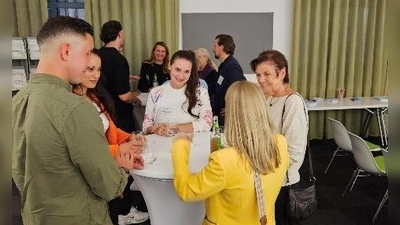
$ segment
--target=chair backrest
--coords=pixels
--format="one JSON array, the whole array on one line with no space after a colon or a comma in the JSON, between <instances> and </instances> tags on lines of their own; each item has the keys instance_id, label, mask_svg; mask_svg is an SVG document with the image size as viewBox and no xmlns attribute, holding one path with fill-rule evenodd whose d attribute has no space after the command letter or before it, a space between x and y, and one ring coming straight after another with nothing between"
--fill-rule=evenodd
<instances>
[{"instance_id":1,"label":"chair backrest","mask_svg":"<svg viewBox=\"0 0 400 225\"><path fill-rule=\"evenodd\" d=\"M331 125L334 138L335 142L338 146L341 149L347 151L352 151L352 147L347 130L342 123L337 120L330 118L327 119L329 120Z\"/></svg>"},{"instance_id":2,"label":"chair backrest","mask_svg":"<svg viewBox=\"0 0 400 225\"><path fill-rule=\"evenodd\" d=\"M369 173L376 174L382 174L380 175L386 174L385 171L381 170L376 163L375 159L367 145L364 140L360 137L354 134L349 132L348 134L352 145L353 155L356 162L359 167L365 171Z\"/></svg>"}]
</instances>

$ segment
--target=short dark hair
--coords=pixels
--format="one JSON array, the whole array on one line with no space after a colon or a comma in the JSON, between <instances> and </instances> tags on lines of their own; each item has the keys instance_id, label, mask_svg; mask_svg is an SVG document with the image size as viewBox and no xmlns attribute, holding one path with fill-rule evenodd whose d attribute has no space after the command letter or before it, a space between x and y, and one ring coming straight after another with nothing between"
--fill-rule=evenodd
<instances>
[{"instance_id":1,"label":"short dark hair","mask_svg":"<svg viewBox=\"0 0 400 225\"><path fill-rule=\"evenodd\" d=\"M225 34L220 34L215 37L215 40L218 40L218 45L222 45L224 46L223 51L227 54L233 55L235 50L235 44L233 39L232 36Z\"/></svg>"},{"instance_id":2,"label":"short dark hair","mask_svg":"<svg viewBox=\"0 0 400 225\"><path fill-rule=\"evenodd\" d=\"M105 23L104 23L101 29L100 39L106 44L110 42L115 40L122 29L122 26L120 22L115 20L111 20Z\"/></svg>"},{"instance_id":3,"label":"short dark hair","mask_svg":"<svg viewBox=\"0 0 400 225\"><path fill-rule=\"evenodd\" d=\"M54 38L62 34L66 34L68 33L72 34L76 34L84 37L87 34L94 35L93 27L87 22L81 19L72 17L64 16L59 16L57 17L49 18L45 24L43 25L38 34L37 39L38 45L40 46L44 43L49 39Z\"/></svg>"},{"instance_id":4,"label":"short dark hair","mask_svg":"<svg viewBox=\"0 0 400 225\"><path fill-rule=\"evenodd\" d=\"M283 80L283 83L289 83L289 71L287 59L285 57L282 53L276 50L268 50L262 52L254 59L250 62L250 66L253 71L255 72L256 68L262 63L266 62L270 62L274 63L277 70L277 71L282 69L285 68L286 70L286 74Z\"/></svg>"}]
</instances>

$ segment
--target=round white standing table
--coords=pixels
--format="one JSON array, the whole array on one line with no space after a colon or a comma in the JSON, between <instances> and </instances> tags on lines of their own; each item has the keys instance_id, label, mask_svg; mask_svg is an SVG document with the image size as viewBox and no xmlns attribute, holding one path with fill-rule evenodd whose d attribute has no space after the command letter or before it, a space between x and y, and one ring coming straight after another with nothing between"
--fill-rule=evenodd
<instances>
[{"instance_id":1,"label":"round white standing table","mask_svg":"<svg viewBox=\"0 0 400 225\"><path fill-rule=\"evenodd\" d=\"M154 163L145 165L143 170L133 170L132 175L136 181L138 186L144 197L149 213L152 225L198 225L202 223L205 213L204 201L196 202L183 202L177 195L173 185L173 170L171 154L172 143L173 137L163 137L155 135L148 135L147 138L149 143L153 140L155 140L153 148L158 154L156 161ZM190 157L189 162L189 166L192 173L198 172L208 163L208 159L210 146L209 132L202 132L200 133L194 133Z\"/></svg>"}]
</instances>

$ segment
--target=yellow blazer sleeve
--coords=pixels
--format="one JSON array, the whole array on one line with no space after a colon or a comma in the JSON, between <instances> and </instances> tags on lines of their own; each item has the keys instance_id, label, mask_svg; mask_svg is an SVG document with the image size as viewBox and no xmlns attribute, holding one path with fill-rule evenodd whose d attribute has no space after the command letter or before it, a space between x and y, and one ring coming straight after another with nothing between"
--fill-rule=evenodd
<instances>
[{"instance_id":1,"label":"yellow blazer sleeve","mask_svg":"<svg viewBox=\"0 0 400 225\"><path fill-rule=\"evenodd\" d=\"M172 152L173 165L175 173L174 174L174 187L179 197L184 201L196 201L203 200L219 192L225 188L226 184L226 176L224 167L216 152L210 155L208 164L198 174L191 174L188 164L190 151L190 141L182 139L174 140Z\"/></svg>"}]
</instances>

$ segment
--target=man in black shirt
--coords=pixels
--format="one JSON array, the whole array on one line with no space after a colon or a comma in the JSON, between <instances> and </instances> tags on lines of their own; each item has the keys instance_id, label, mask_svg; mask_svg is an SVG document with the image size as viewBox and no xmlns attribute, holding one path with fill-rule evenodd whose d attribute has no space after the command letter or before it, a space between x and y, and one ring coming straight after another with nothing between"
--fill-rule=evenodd
<instances>
[{"instance_id":1,"label":"man in black shirt","mask_svg":"<svg viewBox=\"0 0 400 225\"><path fill-rule=\"evenodd\" d=\"M111 20L102 25L100 38L105 44L99 51L101 59L101 69L105 79L102 80L104 86L114 100L115 110L115 117L114 121L117 127L128 133L132 133L135 130L133 110L133 103L141 105L141 102L138 98L138 93L132 92L130 86L130 78L129 65L127 60L120 52L124 44L124 33L121 25L119 21ZM119 217L129 218L132 204L137 204L139 211L148 211L140 192L134 191L130 191L130 187L134 179L130 176L128 180L128 184L125 189L123 194L124 198L117 198L109 202L109 209L110 217L114 225L118 225ZM137 223L142 222L148 218L148 213L138 212L134 207L134 214L139 217L134 217L129 220L133 223Z\"/></svg>"},{"instance_id":2,"label":"man in black shirt","mask_svg":"<svg viewBox=\"0 0 400 225\"><path fill-rule=\"evenodd\" d=\"M104 82L105 87L113 99L115 106L115 125L126 132L131 133L135 130L133 110L133 103L137 104L141 103L138 97L138 93L131 91L129 79L130 75L128 62L124 56L118 51L124 46L124 33L120 22L112 20L107 22L102 26L100 38L105 44L99 51L100 51L102 70L105 77Z\"/></svg>"},{"instance_id":3,"label":"man in black shirt","mask_svg":"<svg viewBox=\"0 0 400 225\"><path fill-rule=\"evenodd\" d=\"M219 76L217 82L214 99L214 103L212 107L213 111L213 114L218 116L219 120L218 121L220 126L224 126L225 100L225 95L230 85L237 81L246 80L244 76L243 71L237 60L233 56L235 50L235 46L233 38L229 35L225 34L220 34L216 36L214 43L214 51L215 58L221 61L218 71Z\"/></svg>"}]
</instances>

